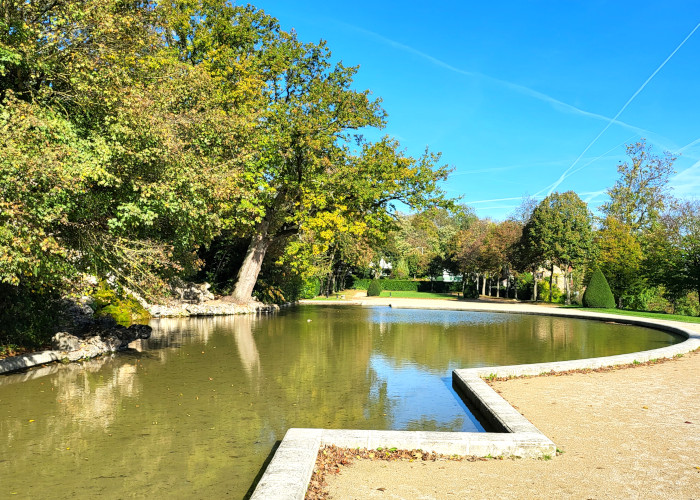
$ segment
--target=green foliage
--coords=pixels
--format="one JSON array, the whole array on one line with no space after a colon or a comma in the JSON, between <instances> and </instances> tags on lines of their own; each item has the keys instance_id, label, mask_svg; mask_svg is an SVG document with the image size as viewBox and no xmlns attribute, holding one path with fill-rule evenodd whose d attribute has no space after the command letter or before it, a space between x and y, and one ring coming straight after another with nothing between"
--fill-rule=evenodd
<instances>
[{"instance_id":1,"label":"green foliage","mask_svg":"<svg viewBox=\"0 0 700 500\"><path fill-rule=\"evenodd\" d=\"M428 281L406 280L380 279L381 286L382 290L393 291L407 291L428 292L445 293L458 291L462 290L461 282L452 282L436 281L432 282ZM350 277L348 289L366 290L372 282L378 280L364 279L362 278Z\"/></svg>"},{"instance_id":2,"label":"green foliage","mask_svg":"<svg viewBox=\"0 0 700 500\"><path fill-rule=\"evenodd\" d=\"M596 269L591 277L583 296L583 306L589 308L615 308L615 300L605 277L599 269Z\"/></svg>"},{"instance_id":3,"label":"green foliage","mask_svg":"<svg viewBox=\"0 0 700 500\"><path fill-rule=\"evenodd\" d=\"M608 281L614 296L624 302L626 296L633 296L641 293L646 286L641 267L643 258L643 250L639 235L633 232L631 227L627 226L618 220L609 216L604 221L603 227L596 235L595 240L598 251L596 262Z\"/></svg>"},{"instance_id":4,"label":"green foliage","mask_svg":"<svg viewBox=\"0 0 700 500\"><path fill-rule=\"evenodd\" d=\"M478 299L479 297L478 283L471 280L467 280L464 287L463 296L466 299Z\"/></svg>"},{"instance_id":5,"label":"green foliage","mask_svg":"<svg viewBox=\"0 0 700 500\"><path fill-rule=\"evenodd\" d=\"M410 271L409 266L406 261L406 260L401 258L397 261L392 270L392 276L398 279L407 279L410 275Z\"/></svg>"},{"instance_id":6,"label":"green foliage","mask_svg":"<svg viewBox=\"0 0 700 500\"><path fill-rule=\"evenodd\" d=\"M523 230L521 248L527 248L528 260L532 263L541 265L547 262L558 265L564 272L568 282L570 267L574 267L583 263L590 253L592 246L592 217L586 205L573 190L563 193L553 193L545 198L534 210L530 219ZM569 297L567 292L567 303Z\"/></svg>"},{"instance_id":7,"label":"green foliage","mask_svg":"<svg viewBox=\"0 0 700 500\"><path fill-rule=\"evenodd\" d=\"M110 316L119 324L127 327L133 323L141 323L146 321L151 318L149 314L134 297L127 294L120 294L113 290L103 281L97 290L92 294L94 311L97 318L101 317Z\"/></svg>"},{"instance_id":8,"label":"green foliage","mask_svg":"<svg viewBox=\"0 0 700 500\"><path fill-rule=\"evenodd\" d=\"M550 301L550 291L549 280L545 279L538 282L538 301ZM558 287L554 281L552 285L551 295L551 299L552 303L565 303L565 297L562 291Z\"/></svg>"},{"instance_id":9,"label":"green foliage","mask_svg":"<svg viewBox=\"0 0 700 500\"><path fill-rule=\"evenodd\" d=\"M62 312L60 297L54 289L45 287L40 283L25 282L17 286L4 283L0 283L0 345L16 345L33 348L43 346L49 341L57 322Z\"/></svg>"},{"instance_id":10,"label":"green foliage","mask_svg":"<svg viewBox=\"0 0 700 500\"><path fill-rule=\"evenodd\" d=\"M368 297L375 296L380 296L380 295L382 291L382 287L380 281L375 279L371 281L367 289L367 295Z\"/></svg>"},{"instance_id":11,"label":"green foliage","mask_svg":"<svg viewBox=\"0 0 700 500\"><path fill-rule=\"evenodd\" d=\"M299 294L299 299L312 299L320 294L320 287L321 283L318 278L310 278L308 279L304 279L302 283L302 287Z\"/></svg>"},{"instance_id":12,"label":"green foliage","mask_svg":"<svg viewBox=\"0 0 700 500\"><path fill-rule=\"evenodd\" d=\"M691 292L677 299L673 304L673 314L688 316L700 316L700 307L697 292Z\"/></svg>"},{"instance_id":13,"label":"green foliage","mask_svg":"<svg viewBox=\"0 0 700 500\"><path fill-rule=\"evenodd\" d=\"M631 295L622 295L622 307L626 309L641 311L657 311L662 312L671 310L670 303L664 296L664 291L663 287L652 287L642 288L638 293Z\"/></svg>"},{"instance_id":14,"label":"green foliage","mask_svg":"<svg viewBox=\"0 0 700 500\"><path fill-rule=\"evenodd\" d=\"M518 300L531 300L534 292L534 278L532 273L527 272L525 273L520 273L516 278L517 282L518 294Z\"/></svg>"},{"instance_id":15,"label":"green foliage","mask_svg":"<svg viewBox=\"0 0 700 500\"><path fill-rule=\"evenodd\" d=\"M669 179L674 173L673 164L676 159L671 153L665 151L661 157L651 153L651 148L643 138L641 141L627 146L627 153L632 162L619 164L618 169L620 177L612 188L607 191L610 201L601 207L605 214L612 217L635 232L650 230L671 201L670 190L668 186Z\"/></svg>"},{"instance_id":16,"label":"green foliage","mask_svg":"<svg viewBox=\"0 0 700 500\"><path fill-rule=\"evenodd\" d=\"M257 281L253 294L258 301L268 304L281 304L287 302L287 300L282 289L277 286L268 284L268 283L261 279Z\"/></svg>"}]
</instances>

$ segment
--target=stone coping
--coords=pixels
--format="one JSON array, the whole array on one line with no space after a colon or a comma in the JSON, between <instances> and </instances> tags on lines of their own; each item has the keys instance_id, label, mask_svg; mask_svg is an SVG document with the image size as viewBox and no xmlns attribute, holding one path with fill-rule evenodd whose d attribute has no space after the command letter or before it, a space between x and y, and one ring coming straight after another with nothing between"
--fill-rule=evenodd
<instances>
[{"instance_id":1,"label":"stone coping","mask_svg":"<svg viewBox=\"0 0 700 500\"><path fill-rule=\"evenodd\" d=\"M487 433L316 429L289 429L253 492L252 499L304 499L320 446L333 445L349 448L381 448L418 449L444 454L487 456L516 456L525 458L552 457L556 454L556 445L481 379L490 376L502 377L540 374L629 364L663 358L671 358L700 348L700 334L675 322L645 318L630 317L576 310L548 308L519 304L481 304L474 302L454 302L426 304L423 300L393 301L353 301L354 305L386 305L390 307L535 314L607 321L644 326L670 332L686 338L684 342L671 346L641 352L597 358L535 364L459 369L453 371L453 382L498 432ZM317 304L332 304L349 303L327 301Z\"/></svg>"}]
</instances>

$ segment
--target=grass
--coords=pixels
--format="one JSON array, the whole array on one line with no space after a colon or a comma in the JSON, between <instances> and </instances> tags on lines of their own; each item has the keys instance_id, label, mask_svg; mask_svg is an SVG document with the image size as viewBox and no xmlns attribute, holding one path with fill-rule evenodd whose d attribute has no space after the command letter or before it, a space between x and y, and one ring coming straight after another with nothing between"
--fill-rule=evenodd
<instances>
[{"instance_id":1,"label":"grass","mask_svg":"<svg viewBox=\"0 0 700 500\"><path fill-rule=\"evenodd\" d=\"M599 308L591 309L584 308L580 306L567 306L567 308L572 308L597 312L629 316L643 317L657 319L677 321L691 323L700 323L700 317L679 315L655 312L641 311L633 311L631 310Z\"/></svg>"},{"instance_id":2,"label":"grass","mask_svg":"<svg viewBox=\"0 0 700 500\"><path fill-rule=\"evenodd\" d=\"M457 292L451 293L435 293L427 292L405 291L381 291L380 298L407 298L430 299L453 300L461 298ZM318 301L337 301L343 299L339 299L339 295L343 295L347 299L351 299L355 298L352 293L346 292L340 292L329 297L319 296L311 300ZM358 299L364 300L368 298L363 295Z\"/></svg>"},{"instance_id":3,"label":"grass","mask_svg":"<svg viewBox=\"0 0 700 500\"><path fill-rule=\"evenodd\" d=\"M409 298L432 299L450 299L454 300L459 298L459 296L454 294L448 293L417 292L415 291L382 291L380 295L381 298Z\"/></svg>"}]
</instances>

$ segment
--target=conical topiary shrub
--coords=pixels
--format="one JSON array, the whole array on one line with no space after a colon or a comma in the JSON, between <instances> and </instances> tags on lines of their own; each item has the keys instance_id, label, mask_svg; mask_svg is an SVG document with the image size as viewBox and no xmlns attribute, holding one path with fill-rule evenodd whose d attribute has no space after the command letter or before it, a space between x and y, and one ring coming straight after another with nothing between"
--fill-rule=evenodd
<instances>
[{"instance_id":1,"label":"conical topiary shrub","mask_svg":"<svg viewBox=\"0 0 700 500\"><path fill-rule=\"evenodd\" d=\"M369 297L374 296L378 296L381 294L382 288L379 282L379 280L375 279L370 282L370 283L367 290L367 296Z\"/></svg>"},{"instance_id":2,"label":"conical topiary shrub","mask_svg":"<svg viewBox=\"0 0 700 500\"><path fill-rule=\"evenodd\" d=\"M605 276L598 268L593 274L585 291L582 299L584 307L591 308L615 308L615 300Z\"/></svg>"}]
</instances>

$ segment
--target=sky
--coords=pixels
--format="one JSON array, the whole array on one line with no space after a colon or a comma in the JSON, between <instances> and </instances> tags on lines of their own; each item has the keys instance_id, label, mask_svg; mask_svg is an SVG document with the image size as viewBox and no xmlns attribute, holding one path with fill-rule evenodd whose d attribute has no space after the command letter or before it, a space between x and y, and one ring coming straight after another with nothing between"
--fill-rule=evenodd
<instances>
[{"instance_id":1,"label":"sky","mask_svg":"<svg viewBox=\"0 0 700 500\"><path fill-rule=\"evenodd\" d=\"M671 184L677 197L700 198L700 2L696 0L595 0L575 1L503 0L499 2L447 1L433 3L412 1L256 0L253 5L278 18L284 30L294 29L303 42L326 40L336 62L359 67L354 87L380 98L388 116L387 128L367 136L371 141L386 134L399 140L409 155L420 156L426 148L442 154L441 163L455 168L442 188L476 210L477 216L503 220L512 214L526 196L542 199L553 191L575 191L595 213L618 177L617 166L628 159L625 146L645 138L656 155L668 151L678 156Z\"/></svg>"}]
</instances>

